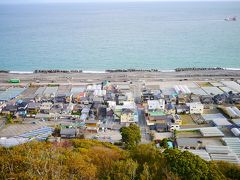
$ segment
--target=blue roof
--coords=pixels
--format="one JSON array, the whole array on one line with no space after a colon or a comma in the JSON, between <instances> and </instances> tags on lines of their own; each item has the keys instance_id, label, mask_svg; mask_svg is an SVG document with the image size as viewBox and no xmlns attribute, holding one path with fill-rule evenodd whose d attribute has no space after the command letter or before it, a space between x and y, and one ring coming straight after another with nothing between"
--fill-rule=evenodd
<instances>
[{"instance_id":1,"label":"blue roof","mask_svg":"<svg viewBox=\"0 0 240 180\"><path fill-rule=\"evenodd\" d=\"M168 110L173 109L174 109L174 105L170 103L169 103L167 107Z\"/></svg>"},{"instance_id":2,"label":"blue roof","mask_svg":"<svg viewBox=\"0 0 240 180\"><path fill-rule=\"evenodd\" d=\"M20 95L25 89L26 88L10 88L8 89L2 93L0 95L0 101L8 101Z\"/></svg>"},{"instance_id":3,"label":"blue roof","mask_svg":"<svg viewBox=\"0 0 240 180\"><path fill-rule=\"evenodd\" d=\"M16 101L17 104L21 104L23 101L20 99Z\"/></svg>"},{"instance_id":4,"label":"blue roof","mask_svg":"<svg viewBox=\"0 0 240 180\"><path fill-rule=\"evenodd\" d=\"M168 141L167 144L168 144L168 148L173 148L173 143L170 141Z\"/></svg>"},{"instance_id":5,"label":"blue roof","mask_svg":"<svg viewBox=\"0 0 240 180\"><path fill-rule=\"evenodd\" d=\"M52 134L53 130L53 128L45 126L45 127L40 128L29 132L27 132L16 137L28 138L32 138L34 137L41 138L45 138L45 139L50 135Z\"/></svg>"}]
</instances>

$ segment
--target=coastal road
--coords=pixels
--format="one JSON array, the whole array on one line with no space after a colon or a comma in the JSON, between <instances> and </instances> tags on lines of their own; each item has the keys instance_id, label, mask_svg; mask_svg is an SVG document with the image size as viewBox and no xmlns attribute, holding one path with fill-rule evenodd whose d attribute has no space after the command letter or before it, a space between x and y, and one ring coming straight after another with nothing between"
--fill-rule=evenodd
<instances>
[{"instance_id":1,"label":"coastal road","mask_svg":"<svg viewBox=\"0 0 240 180\"><path fill-rule=\"evenodd\" d=\"M129 72L107 73L101 73L103 74L95 73L44 73L22 74L4 73L0 73L0 85L9 86L8 79L20 79L21 83L15 85L22 85L24 86L30 84L28 83L33 83L39 85L49 84L53 83L57 83L63 85L75 85L88 84L96 82L100 82L107 79L113 82L131 81L135 84L137 89L138 83L134 82L149 81L177 81L182 80L199 81L208 79L209 80L221 80L223 79L228 80L232 78L235 79L240 79L240 70L210 70L196 71L192 71L174 72Z\"/></svg>"}]
</instances>

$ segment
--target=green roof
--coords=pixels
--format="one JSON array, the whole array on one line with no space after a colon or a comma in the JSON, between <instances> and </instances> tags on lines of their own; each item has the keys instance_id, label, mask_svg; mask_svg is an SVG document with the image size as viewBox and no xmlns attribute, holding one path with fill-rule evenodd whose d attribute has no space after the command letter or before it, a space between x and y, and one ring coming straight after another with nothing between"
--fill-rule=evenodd
<instances>
[{"instance_id":1,"label":"green roof","mask_svg":"<svg viewBox=\"0 0 240 180\"><path fill-rule=\"evenodd\" d=\"M12 83L20 83L20 80L18 79L10 79L9 82Z\"/></svg>"},{"instance_id":2,"label":"green roof","mask_svg":"<svg viewBox=\"0 0 240 180\"><path fill-rule=\"evenodd\" d=\"M152 116L161 116L166 114L162 111L155 111L153 112L149 112L149 115Z\"/></svg>"}]
</instances>

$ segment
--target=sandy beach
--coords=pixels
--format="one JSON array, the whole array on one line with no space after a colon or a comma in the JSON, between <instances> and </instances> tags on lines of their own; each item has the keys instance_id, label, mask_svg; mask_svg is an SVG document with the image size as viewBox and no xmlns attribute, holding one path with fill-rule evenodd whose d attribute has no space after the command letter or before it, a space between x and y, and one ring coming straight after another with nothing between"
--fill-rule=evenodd
<instances>
[{"instance_id":1,"label":"sandy beach","mask_svg":"<svg viewBox=\"0 0 240 180\"><path fill-rule=\"evenodd\" d=\"M158 82L171 81L197 81L220 80L235 80L240 78L240 70L200 70L196 71L172 72L124 72L102 73L43 73L22 74L12 73L0 73L0 86L9 85L11 84L7 82L11 79L20 79L21 83L15 85L21 85L25 86L31 83L42 85L48 84L55 83L62 85L66 84L76 85L96 83L106 80L113 82L124 82L131 81L132 83L137 82L153 82L160 81Z\"/></svg>"}]
</instances>

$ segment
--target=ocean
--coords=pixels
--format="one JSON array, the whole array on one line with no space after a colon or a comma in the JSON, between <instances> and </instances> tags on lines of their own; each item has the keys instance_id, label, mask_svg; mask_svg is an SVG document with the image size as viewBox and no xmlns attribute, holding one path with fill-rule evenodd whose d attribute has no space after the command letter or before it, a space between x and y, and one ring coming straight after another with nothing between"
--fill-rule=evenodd
<instances>
[{"instance_id":1,"label":"ocean","mask_svg":"<svg viewBox=\"0 0 240 180\"><path fill-rule=\"evenodd\" d=\"M70 69L93 70L120 69L134 68L137 69L160 69L164 70L173 69L179 67L211 67L240 68L240 7L240 2L134 2L130 3L87 3L65 4L38 4L0 5L0 70L27 71L31 71L37 69ZM236 22L223 20L230 16L236 16L239 18Z\"/></svg>"}]
</instances>

